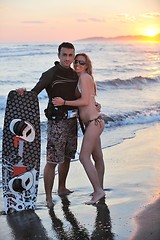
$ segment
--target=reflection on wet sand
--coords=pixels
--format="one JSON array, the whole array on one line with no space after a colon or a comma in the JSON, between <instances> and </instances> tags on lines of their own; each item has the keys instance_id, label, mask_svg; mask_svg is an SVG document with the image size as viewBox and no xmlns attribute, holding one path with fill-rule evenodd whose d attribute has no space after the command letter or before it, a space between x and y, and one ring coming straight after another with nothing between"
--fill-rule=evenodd
<instances>
[{"instance_id":1,"label":"reflection on wet sand","mask_svg":"<svg viewBox=\"0 0 160 240\"><path fill-rule=\"evenodd\" d=\"M114 235L111 231L111 223L109 210L106 204L105 203L105 199L100 201L99 203L94 206L97 208L97 215L95 221L94 230L90 237L90 235L87 229L78 222L74 215L71 211L69 207L70 206L70 202L67 197L68 196L63 196L62 198L61 196L63 214L66 220L71 224L72 228L66 229L63 228L63 222L55 215L54 208L49 210L49 213L53 224L52 225L57 234L57 239L64 239L68 240L83 239L88 240L90 239L95 240L99 239L104 240L112 240L114 239Z\"/></svg>"},{"instance_id":2,"label":"reflection on wet sand","mask_svg":"<svg viewBox=\"0 0 160 240\"><path fill-rule=\"evenodd\" d=\"M7 220L8 224L11 228L12 232L12 239L17 240L30 240L37 239L37 240L41 239L45 240L49 240L46 229L43 226L40 219L34 211L29 210L27 211L18 212L16 213L7 215Z\"/></svg>"},{"instance_id":3,"label":"reflection on wet sand","mask_svg":"<svg viewBox=\"0 0 160 240\"><path fill-rule=\"evenodd\" d=\"M75 216L70 209L70 202L67 196L61 197L62 206L61 206L63 214L64 220L61 220L55 213L54 208L49 210L49 215L51 219L52 226L54 233L53 239L51 233L51 232L45 229L40 219L37 214L33 211L26 211L18 212L14 214L9 214L6 216L8 224L11 229L11 235L13 240L32 240L34 239L41 240L39 239L48 240L54 239L53 240L59 239L64 240L74 240L78 239L91 240L98 240L96 239L105 240L114 240L114 235L112 232L112 228L111 224L110 213L108 207L105 203L105 199L103 199L97 204L91 207L95 207L97 212L93 228L94 229L91 234L88 229L82 224L77 220ZM70 227L66 227L67 221L70 225Z\"/></svg>"},{"instance_id":4,"label":"reflection on wet sand","mask_svg":"<svg viewBox=\"0 0 160 240\"><path fill-rule=\"evenodd\" d=\"M94 230L91 236L91 239L93 240L102 239L108 240L112 240L114 239L114 235L111 230L112 226L111 225L110 213L108 207L105 203L105 199L102 199L97 205L96 203L97 212L97 216L95 221Z\"/></svg>"}]
</instances>

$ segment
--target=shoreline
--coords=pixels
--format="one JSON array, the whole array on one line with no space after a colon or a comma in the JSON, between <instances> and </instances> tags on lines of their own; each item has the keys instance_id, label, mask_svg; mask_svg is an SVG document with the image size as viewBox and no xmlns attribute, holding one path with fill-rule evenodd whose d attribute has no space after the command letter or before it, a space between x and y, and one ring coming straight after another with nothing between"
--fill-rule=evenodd
<instances>
[{"instance_id":1,"label":"shoreline","mask_svg":"<svg viewBox=\"0 0 160 240\"><path fill-rule=\"evenodd\" d=\"M34 213L20 213L9 216L3 215L3 204L2 189L0 189L0 222L1 224L0 235L2 239L9 240L14 239L18 240L25 239L50 239L75 239L81 236L81 239L94 239L125 240L136 240L147 239L158 240L160 235L159 227L160 223L159 211L160 207L160 192L158 183L160 182L159 170L160 166L159 160L160 154L160 124L157 123L147 128L137 131L134 138L126 139L121 143L112 147L103 149L105 165L105 174L104 183L106 195L105 202L101 201L95 206L88 206L83 203L90 198L89 194L92 192L92 188L82 166L79 161L72 161L67 181L67 187L75 192L65 197L59 197L56 192L57 190L57 177L56 177L53 191L54 207L52 211L49 211L46 206L43 182L43 177L39 181L39 188L37 202L37 208ZM146 237L152 236L152 239Z\"/></svg>"}]
</instances>

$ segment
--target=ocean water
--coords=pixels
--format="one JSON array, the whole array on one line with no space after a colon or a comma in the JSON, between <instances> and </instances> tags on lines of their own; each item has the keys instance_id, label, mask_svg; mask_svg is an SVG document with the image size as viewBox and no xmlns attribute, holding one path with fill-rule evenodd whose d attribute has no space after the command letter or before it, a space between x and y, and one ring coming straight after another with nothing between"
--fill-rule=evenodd
<instances>
[{"instance_id":1,"label":"ocean water","mask_svg":"<svg viewBox=\"0 0 160 240\"><path fill-rule=\"evenodd\" d=\"M139 129L146 128L152 124L160 121L160 45L157 43L135 43L89 42L74 42L77 53L84 52L89 55L93 63L93 70L95 79L97 86L97 100L101 105L101 109L106 123L104 131L102 135L102 148L106 148L121 143L124 139L134 137L136 133ZM0 144L2 147L2 138L4 117L7 95L9 91L20 87L24 87L30 90L36 83L39 79L42 73L52 66L54 61L58 60L57 53L57 48L59 43L9 43L5 44L0 44ZM46 134L46 125L47 121L44 115L44 110L47 104L47 96L44 90L39 96L41 119L42 143L41 172L39 177L43 177L43 170L45 162ZM78 158L79 151L82 138L82 133L79 128L79 143L75 162ZM2 149L0 146L0 169L2 161ZM1 170L0 172L0 187L2 187Z\"/></svg>"}]
</instances>

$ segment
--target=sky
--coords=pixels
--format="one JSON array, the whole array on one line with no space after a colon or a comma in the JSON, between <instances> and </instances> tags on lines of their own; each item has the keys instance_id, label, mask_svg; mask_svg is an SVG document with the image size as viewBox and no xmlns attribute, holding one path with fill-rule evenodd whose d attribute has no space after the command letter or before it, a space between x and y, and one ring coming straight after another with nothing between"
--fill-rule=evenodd
<instances>
[{"instance_id":1,"label":"sky","mask_svg":"<svg viewBox=\"0 0 160 240\"><path fill-rule=\"evenodd\" d=\"M157 34L160 30L160 0L0 0L0 42L40 42L63 41L71 41L91 37L110 37L130 35L147 35L149 36Z\"/></svg>"}]
</instances>

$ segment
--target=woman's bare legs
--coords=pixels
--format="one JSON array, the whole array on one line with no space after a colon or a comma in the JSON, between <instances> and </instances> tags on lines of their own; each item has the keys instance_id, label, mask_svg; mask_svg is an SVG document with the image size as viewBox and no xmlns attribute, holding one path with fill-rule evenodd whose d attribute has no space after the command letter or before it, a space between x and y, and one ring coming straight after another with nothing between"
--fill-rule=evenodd
<instances>
[{"instance_id":1,"label":"woman's bare legs","mask_svg":"<svg viewBox=\"0 0 160 240\"><path fill-rule=\"evenodd\" d=\"M96 170L96 168L92 162L91 159L91 155L93 152L100 135L103 130L104 126L104 122L102 121L101 120L101 124L95 125L95 123L93 120L86 129L83 140L80 155L80 160L93 187L94 191L92 199L89 201L85 203L88 204L93 204L100 200L101 198L105 196L105 194L101 185L102 185L99 180L100 169L103 168L98 166Z\"/></svg>"},{"instance_id":2,"label":"woman's bare legs","mask_svg":"<svg viewBox=\"0 0 160 240\"><path fill-rule=\"evenodd\" d=\"M98 175L101 187L103 188L104 173L105 169L104 163L102 150L101 147L101 143L100 136L96 142L92 155L93 159L95 163L95 165Z\"/></svg>"}]
</instances>

